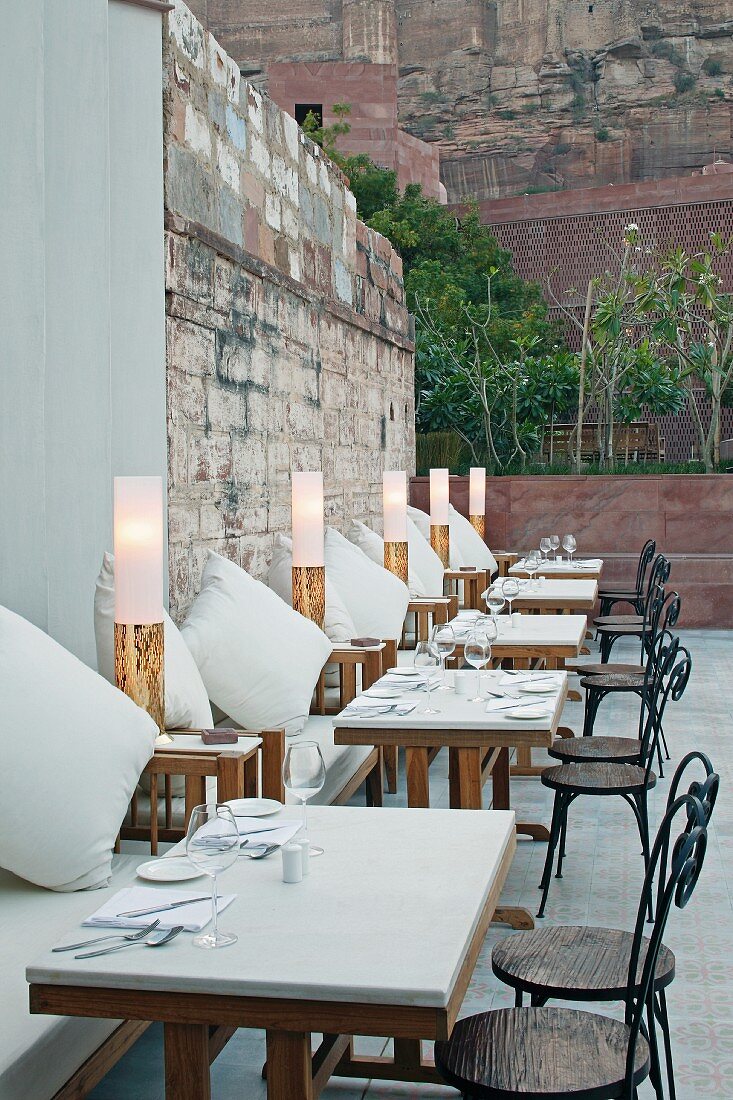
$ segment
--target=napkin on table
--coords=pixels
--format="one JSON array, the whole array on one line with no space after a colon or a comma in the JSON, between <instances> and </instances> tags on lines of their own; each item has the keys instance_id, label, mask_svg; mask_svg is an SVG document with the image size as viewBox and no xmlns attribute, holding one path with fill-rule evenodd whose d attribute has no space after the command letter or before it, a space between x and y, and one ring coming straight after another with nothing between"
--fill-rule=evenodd
<instances>
[{"instance_id":1,"label":"napkin on table","mask_svg":"<svg viewBox=\"0 0 733 1100\"><path fill-rule=\"evenodd\" d=\"M173 887L155 888L131 886L117 892L89 917L83 921L83 926L138 929L145 927L154 920L159 920L158 928L165 930L180 925L187 931L199 932L211 921L210 877L200 879L198 889L182 889ZM148 908L190 898L204 897L206 900L183 907L143 917L118 917L118 913ZM217 912L222 913L236 898L237 894L219 896Z\"/></svg>"}]
</instances>

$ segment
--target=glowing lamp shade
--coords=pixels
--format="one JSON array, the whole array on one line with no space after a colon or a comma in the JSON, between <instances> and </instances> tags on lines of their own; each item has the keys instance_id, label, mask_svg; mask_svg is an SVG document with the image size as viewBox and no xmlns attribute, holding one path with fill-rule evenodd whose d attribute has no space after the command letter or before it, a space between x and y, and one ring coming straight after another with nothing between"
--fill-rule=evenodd
<instances>
[{"instance_id":1,"label":"glowing lamp shade","mask_svg":"<svg viewBox=\"0 0 733 1100\"><path fill-rule=\"evenodd\" d=\"M469 515L485 515L486 483L486 473L485 468L471 468L469 479Z\"/></svg>"},{"instance_id":2,"label":"glowing lamp shade","mask_svg":"<svg viewBox=\"0 0 733 1100\"><path fill-rule=\"evenodd\" d=\"M162 478L155 476L115 477L114 482L115 623L134 625L156 624L163 622L163 493Z\"/></svg>"},{"instance_id":3,"label":"glowing lamp shade","mask_svg":"<svg viewBox=\"0 0 733 1100\"><path fill-rule=\"evenodd\" d=\"M293 552L292 561L294 567L324 566L324 531L323 476L321 472L293 472L292 477L292 532Z\"/></svg>"},{"instance_id":4,"label":"glowing lamp shade","mask_svg":"<svg viewBox=\"0 0 733 1100\"><path fill-rule=\"evenodd\" d=\"M384 542L405 542L407 538L407 480L405 471L385 471L383 475L383 496Z\"/></svg>"},{"instance_id":5,"label":"glowing lamp shade","mask_svg":"<svg viewBox=\"0 0 733 1100\"><path fill-rule=\"evenodd\" d=\"M449 469L430 469L430 523L435 526L449 525Z\"/></svg>"}]
</instances>

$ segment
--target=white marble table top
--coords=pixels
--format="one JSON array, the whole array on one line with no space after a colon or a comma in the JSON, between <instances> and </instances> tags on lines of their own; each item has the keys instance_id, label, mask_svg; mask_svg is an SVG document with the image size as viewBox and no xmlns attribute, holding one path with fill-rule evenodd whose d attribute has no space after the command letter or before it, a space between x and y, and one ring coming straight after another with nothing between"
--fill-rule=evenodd
<instances>
[{"instance_id":1,"label":"white marble table top","mask_svg":"<svg viewBox=\"0 0 733 1100\"><path fill-rule=\"evenodd\" d=\"M432 691L432 706L439 709L439 714L425 714L426 696L424 688L406 692L399 698L406 703L418 701L417 709L404 716L391 711L368 718L348 714L348 708L333 718L334 727L341 728L413 730L436 729L476 730L485 729L515 732L521 730L554 731L567 684L567 674L563 672L554 673L555 683L552 694L542 696L519 692L514 685L498 685L502 679L509 680L504 669L481 671L481 688L484 695L489 691L508 691L517 695L516 707L545 705L552 706L553 714L539 718L511 718L503 711L487 711L485 705L489 700L488 696L483 703L472 703L468 697L459 695L454 691ZM372 703L377 707L391 702L361 694L353 703L358 706ZM445 679L450 686L454 681L454 672L448 669ZM548 674L538 671L533 674L536 681ZM475 680L475 670L468 670L471 680Z\"/></svg>"},{"instance_id":2,"label":"white marble table top","mask_svg":"<svg viewBox=\"0 0 733 1100\"><path fill-rule=\"evenodd\" d=\"M596 579L588 579L544 578L540 581L536 576L531 585L528 580L520 580L520 592L514 603L520 601L527 604L534 602L541 603L552 601L559 607L566 603L583 602L594 603L597 597L598 583ZM502 583L505 578L499 578L491 585L491 589L501 591Z\"/></svg>"},{"instance_id":3,"label":"white marble table top","mask_svg":"<svg viewBox=\"0 0 733 1100\"><path fill-rule=\"evenodd\" d=\"M186 932L164 949L130 948L115 954L84 960L45 951L26 968L27 981L34 983L358 1003L446 1007L491 890L514 843L514 813L510 811L473 811L313 807L309 815L309 833L326 850L323 856L311 860L311 872L300 884L283 884L279 854L262 861L241 860L219 877L221 892L236 892L237 898L219 919L221 928L238 934L237 944L214 952L195 948ZM47 946L89 938L89 928L57 926ZM87 913L96 910L112 890L89 892ZM186 885L206 894L208 879Z\"/></svg>"},{"instance_id":4,"label":"white marble table top","mask_svg":"<svg viewBox=\"0 0 733 1100\"><path fill-rule=\"evenodd\" d=\"M567 559L558 557L558 560L549 560L540 565L537 571L538 574L577 576L581 577L585 574L593 576L601 575L604 563L602 559L594 559L574 558L572 562ZM526 569L524 565L524 559L521 558L509 568L509 575L526 575Z\"/></svg>"},{"instance_id":5,"label":"white marble table top","mask_svg":"<svg viewBox=\"0 0 733 1100\"><path fill-rule=\"evenodd\" d=\"M499 635L494 645L503 648L536 646L559 647L575 647L579 651L585 636L587 618L585 614L557 615L539 615L529 614L520 616L520 623L516 626L512 626L508 615L498 615ZM470 631L470 627L466 627L467 619L460 615L451 621L450 625L454 628L458 642L462 644Z\"/></svg>"},{"instance_id":6,"label":"white marble table top","mask_svg":"<svg viewBox=\"0 0 733 1100\"><path fill-rule=\"evenodd\" d=\"M171 734L173 741L168 744L156 745L156 752L215 754L219 752L232 752L249 753L262 744L262 739L253 735L239 735L236 743L212 745L208 745L204 743L199 732L189 731L177 731Z\"/></svg>"}]
</instances>

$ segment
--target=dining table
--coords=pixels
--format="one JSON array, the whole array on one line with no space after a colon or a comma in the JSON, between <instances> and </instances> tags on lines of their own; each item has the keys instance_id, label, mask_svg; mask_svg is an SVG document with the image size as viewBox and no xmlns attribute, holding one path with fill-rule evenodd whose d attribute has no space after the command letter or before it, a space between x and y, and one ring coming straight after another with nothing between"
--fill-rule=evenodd
<instances>
[{"instance_id":1,"label":"dining table","mask_svg":"<svg viewBox=\"0 0 733 1100\"><path fill-rule=\"evenodd\" d=\"M360 807L314 807L309 815L309 833L325 850L300 883L283 883L280 853L259 861L240 859L218 877L222 893L237 895L220 916L220 926L238 935L237 943L218 950L199 950L188 932L154 951L138 943L126 950L87 959L51 952L51 947L85 938L90 931L78 925L60 929L27 968L31 1013L163 1023L166 1100L211 1100L210 1065L238 1027L265 1029L267 1100L315 1100L332 1076L416 1082L439 1082L433 1061L423 1056L420 1041L450 1038L515 852L514 813L507 811L457 813L438 809L368 809ZM368 1056L358 1051L354 1036L392 1036L393 1057ZM89 896L90 913L115 892L109 887ZM271 820L293 814L289 807ZM314 1050L313 1034L323 1036Z\"/></svg>"},{"instance_id":2,"label":"dining table","mask_svg":"<svg viewBox=\"0 0 733 1100\"><path fill-rule=\"evenodd\" d=\"M527 578L519 580L520 589L512 604L513 608L519 611L547 614L593 613L598 597L598 581L594 578L570 578L564 577L553 578L542 576L531 581ZM502 591L503 578L499 578L491 585L489 590Z\"/></svg>"},{"instance_id":3,"label":"dining table","mask_svg":"<svg viewBox=\"0 0 733 1100\"><path fill-rule=\"evenodd\" d=\"M603 559L599 558L570 560L559 556L554 560L547 559L538 565L537 574L547 578L573 580L578 579L591 579L599 580L602 574L604 565ZM526 567L525 558L521 557L508 569L508 575L512 577L529 577Z\"/></svg>"}]
</instances>

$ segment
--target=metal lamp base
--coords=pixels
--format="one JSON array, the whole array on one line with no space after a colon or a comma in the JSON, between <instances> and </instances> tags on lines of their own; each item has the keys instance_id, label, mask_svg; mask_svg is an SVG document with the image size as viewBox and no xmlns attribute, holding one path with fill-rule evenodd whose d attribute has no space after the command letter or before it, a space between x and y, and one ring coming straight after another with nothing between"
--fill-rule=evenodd
<instances>
[{"instance_id":1,"label":"metal lamp base","mask_svg":"<svg viewBox=\"0 0 733 1100\"><path fill-rule=\"evenodd\" d=\"M390 542L384 541L384 568L395 575L406 584L408 584L408 542Z\"/></svg>"},{"instance_id":2,"label":"metal lamp base","mask_svg":"<svg viewBox=\"0 0 733 1100\"><path fill-rule=\"evenodd\" d=\"M445 569L449 569L450 557L450 547L449 524L430 525L430 542L431 546L440 559Z\"/></svg>"},{"instance_id":3,"label":"metal lamp base","mask_svg":"<svg viewBox=\"0 0 733 1100\"><path fill-rule=\"evenodd\" d=\"M469 521L482 539L485 539L485 515L469 515Z\"/></svg>"},{"instance_id":4,"label":"metal lamp base","mask_svg":"<svg viewBox=\"0 0 733 1100\"><path fill-rule=\"evenodd\" d=\"M114 623L114 653L115 675L117 686L134 702L149 713L160 730L156 745L170 744L174 740L165 730L164 681L164 626L162 622L155 624L135 625Z\"/></svg>"},{"instance_id":5,"label":"metal lamp base","mask_svg":"<svg viewBox=\"0 0 733 1100\"><path fill-rule=\"evenodd\" d=\"M323 630L325 619L325 566L292 566L292 603L294 610L314 622Z\"/></svg>"}]
</instances>

